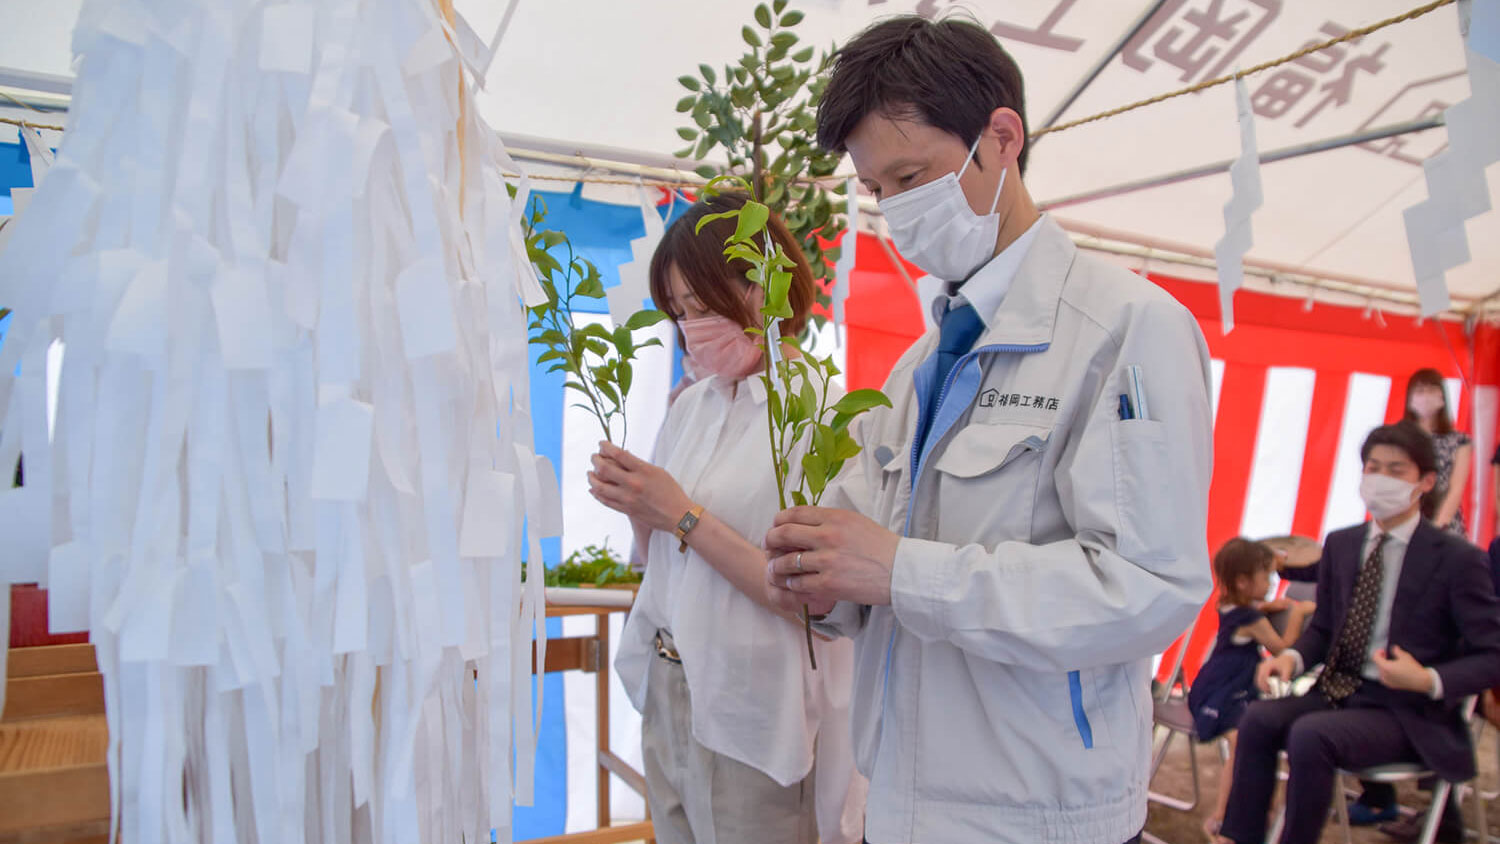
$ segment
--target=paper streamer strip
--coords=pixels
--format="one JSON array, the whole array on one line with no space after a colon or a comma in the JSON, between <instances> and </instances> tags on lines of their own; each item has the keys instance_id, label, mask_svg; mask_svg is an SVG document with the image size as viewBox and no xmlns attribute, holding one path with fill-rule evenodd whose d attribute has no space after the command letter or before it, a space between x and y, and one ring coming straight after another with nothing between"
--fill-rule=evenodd
<instances>
[{"instance_id":1,"label":"paper streamer strip","mask_svg":"<svg viewBox=\"0 0 1500 844\"><path fill-rule=\"evenodd\" d=\"M836 326L846 325L844 306L849 294L852 271L856 265L859 225L858 180L851 176L846 183L847 228L840 245L840 255L835 266L835 276L831 296L834 321Z\"/></svg>"},{"instance_id":2,"label":"paper streamer strip","mask_svg":"<svg viewBox=\"0 0 1500 844\"><path fill-rule=\"evenodd\" d=\"M27 148L30 161L33 188L40 187L43 179L54 160L54 153L47 145L42 137L40 130L27 127L21 127L20 134Z\"/></svg>"},{"instance_id":3,"label":"paper streamer strip","mask_svg":"<svg viewBox=\"0 0 1500 844\"><path fill-rule=\"evenodd\" d=\"M1469 19L1467 28L1464 33L1468 50L1496 62L1500 62L1500 0L1474 0L1468 6ZM1460 10L1461 20L1465 10L1461 3Z\"/></svg>"},{"instance_id":4,"label":"paper streamer strip","mask_svg":"<svg viewBox=\"0 0 1500 844\"><path fill-rule=\"evenodd\" d=\"M617 326L625 324L629 317L644 307L644 301L650 297L649 284L649 269L652 256L664 234L664 222L656 207L654 189L649 190L638 183L637 189L644 227L644 235L631 241L632 260L619 266L620 283L606 290L606 297L612 322Z\"/></svg>"},{"instance_id":5,"label":"paper streamer strip","mask_svg":"<svg viewBox=\"0 0 1500 844\"><path fill-rule=\"evenodd\" d=\"M530 796L535 719L529 695L531 620L542 614L539 537L561 530L556 485L538 482L530 428L525 310L540 289L521 249L520 215L530 186L523 174L511 200L503 173L523 173L469 103L493 51L437 0L328 0L316 5L188 0L171 6L124 0L83 10L73 41L77 71L69 129L56 156L24 131L39 186L11 223L0 260L0 299L15 312L0 358L0 465L25 455L26 487L0 492L0 583L50 580L53 629L88 629L104 677L113 813L124 841L387 842L509 840L514 793ZM535 577L521 584L523 511L529 511ZM49 374L60 396L50 437L46 399Z\"/></svg>"},{"instance_id":6,"label":"paper streamer strip","mask_svg":"<svg viewBox=\"0 0 1500 844\"><path fill-rule=\"evenodd\" d=\"M1471 7L1472 15L1464 26L1471 96L1447 109L1444 114L1449 142L1448 149L1423 161L1428 198L1403 211L1409 249L1423 316L1430 316L1448 309L1451 303L1445 273L1471 260L1465 221L1491 210L1491 200L1484 168L1500 159L1500 64L1496 60L1500 12L1498 0L1477 0Z\"/></svg>"},{"instance_id":7,"label":"paper streamer strip","mask_svg":"<svg viewBox=\"0 0 1500 844\"><path fill-rule=\"evenodd\" d=\"M1253 115L1246 82L1241 78L1236 80L1236 106L1241 144L1241 154L1230 167L1232 194L1224 206L1225 234L1216 244L1214 251L1217 268L1223 333L1227 334L1234 328L1233 295L1244 283L1243 259L1253 244L1251 221L1252 213L1261 206L1263 199Z\"/></svg>"}]
</instances>

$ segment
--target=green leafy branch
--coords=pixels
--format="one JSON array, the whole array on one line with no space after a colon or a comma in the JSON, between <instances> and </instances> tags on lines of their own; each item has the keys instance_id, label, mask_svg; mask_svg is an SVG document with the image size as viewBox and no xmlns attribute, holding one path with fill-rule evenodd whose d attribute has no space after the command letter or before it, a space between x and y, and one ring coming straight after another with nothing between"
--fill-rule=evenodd
<instances>
[{"instance_id":1,"label":"green leafy branch","mask_svg":"<svg viewBox=\"0 0 1500 844\"><path fill-rule=\"evenodd\" d=\"M787 10L788 0L776 0L769 7L763 2L754 9L754 26L746 24L740 32L749 49L736 64L724 64L722 75L705 63L698 66L699 76L680 76L679 83L691 93L676 103L677 112L690 114L694 125L677 129L680 137L691 144L675 155L700 161L714 148L722 148L727 158L727 168L703 163L696 172L708 180L720 175L744 176L758 198L780 217L798 240L816 279L830 279L840 249L821 245L845 229L843 184L831 190L814 180L832 176L842 156L817 147L815 108L826 87L832 49L814 57L814 46L798 48L799 37L792 31L805 16L799 10Z\"/></svg>"},{"instance_id":2,"label":"green leafy branch","mask_svg":"<svg viewBox=\"0 0 1500 844\"><path fill-rule=\"evenodd\" d=\"M581 395L582 400L573 404L589 412L598 421L606 439L612 441L612 419L620 418L620 443L623 447L629 432L624 403L633 383L633 362L642 348L662 345L658 337L636 344L633 333L667 318L660 310L646 309L634 313L624 324L611 329L599 323L575 325L573 317L574 300L606 298L600 274L595 264L577 255L564 232L539 229L546 216L545 205L538 196L526 221L525 242L529 259L538 272L539 280L548 297L547 303L530 308L529 343L543 347L538 364L552 363L547 372L564 372L565 387Z\"/></svg>"},{"instance_id":3,"label":"green leafy branch","mask_svg":"<svg viewBox=\"0 0 1500 844\"><path fill-rule=\"evenodd\" d=\"M739 176L722 176L712 179L704 192L713 196L725 184L746 192L751 197L740 209L703 216L696 225L699 232L712 219L735 219L736 229L723 248L727 260L741 260L750 266L746 278L764 289L761 327L745 329L762 340L764 371L760 377L767 391L767 418L773 468L780 506L818 504L829 483L837 477L846 461L862 450L849 431L850 424L861 414L877 406L891 407L891 402L880 390L862 389L850 392L829 405L830 384L839 371L832 357L819 358L803 352L796 338L781 338L778 328L780 321L794 316L789 297L794 261L768 233L769 207L757 200L750 184ZM815 669L809 612L804 604L803 617L810 659ZM800 474L792 473L792 456L801 450Z\"/></svg>"}]
</instances>

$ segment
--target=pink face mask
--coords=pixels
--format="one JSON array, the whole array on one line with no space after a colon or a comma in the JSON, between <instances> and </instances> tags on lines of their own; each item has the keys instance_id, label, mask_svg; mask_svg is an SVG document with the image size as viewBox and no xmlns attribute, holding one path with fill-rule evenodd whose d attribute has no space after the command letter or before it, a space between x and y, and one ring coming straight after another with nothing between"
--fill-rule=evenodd
<instances>
[{"instance_id":1,"label":"pink face mask","mask_svg":"<svg viewBox=\"0 0 1500 844\"><path fill-rule=\"evenodd\" d=\"M722 316L716 315L681 321L677 324L684 336L688 353L692 358L695 371L700 377L711 373L736 381L758 371L762 358L762 350L737 322Z\"/></svg>"}]
</instances>

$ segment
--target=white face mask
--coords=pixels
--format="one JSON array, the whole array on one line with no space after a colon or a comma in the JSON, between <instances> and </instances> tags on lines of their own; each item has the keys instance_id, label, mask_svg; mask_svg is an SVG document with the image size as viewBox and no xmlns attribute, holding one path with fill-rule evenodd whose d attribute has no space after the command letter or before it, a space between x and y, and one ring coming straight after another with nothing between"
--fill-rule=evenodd
<instances>
[{"instance_id":1,"label":"white face mask","mask_svg":"<svg viewBox=\"0 0 1500 844\"><path fill-rule=\"evenodd\" d=\"M1405 511L1416 501L1417 484L1386 475L1375 473L1367 473L1362 476L1360 487L1360 495L1370 513L1378 520L1388 519Z\"/></svg>"},{"instance_id":2,"label":"white face mask","mask_svg":"<svg viewBox=\"0 0 1500 844\"><path fill-rule=\"evenodd\" d=\"M1445 406L1445 402L1442 396L1431 393L1423 393L1412 396L1409 405L1410 409L1420 417L1426 418L1434 414Z\"/></svg>"},{"instance_id":3,"label":"white face mask","mask_svg":"<svg viewBox=\"0 0 1500 844\"><path fill-rule=\"evenodd\" d=\"M973 211L958 181L977 151L977 139L958 173L949 173L924 185L880 201L879 206L890 227L891 236L900 254L926 272L944 281L957 282L965 280L993 257L1001 220L995 212L1008 170L1003 169L989 213L981 216Z\"/></svg>"}]
</instances>

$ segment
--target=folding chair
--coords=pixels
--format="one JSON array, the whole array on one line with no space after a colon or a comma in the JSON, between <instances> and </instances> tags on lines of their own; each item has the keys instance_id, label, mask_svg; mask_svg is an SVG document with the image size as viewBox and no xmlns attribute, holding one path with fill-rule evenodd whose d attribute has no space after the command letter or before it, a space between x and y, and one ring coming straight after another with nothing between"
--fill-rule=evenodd
<instances>
[{"instance_id":1,"label":"folding chair","mask_svg":"<svg viewBox=\"0 0 1500 844\"><path fill-rule=\"evenodd\" d=\"M1283 597L1293 600L1302 601L1316 601L1316 592L1317 586L1316 582L1296 581L1287 581L1286 588L1283 593Z\"/></svg>"},{"instance_id":2,"label":"folding chair","mask_svg":"<svg viewBox=\"0 0 1500 844\"><path fill-rule=\"evenodd\" d=\"M1491 838L1488 833L1488 828L1486 820L1483 815L1483 805L1488 801L1500 798L1500 791L1488 791L1480 790L1476 779L1474 787L1481 806L1479 818L1480 822L1479 837L1480 844L1489 844L1489 842L1500 842L1500 838ZM1500 725L1495 724L1483 716L1482 703L1476 705L1475 717L1470 721L1474 728L1473 737L1474 747L1478 750L1486 729L1494 726L1500 729ZM1500 742L1497 742L1497 765L1500 765Z\"/></svg>"},{"instance_id":3,"label":"folding chair","mask_svg":"<svg viewBox=\"0 0 1500 844\"><path fill-rule=\"evenodd\" d=\"M1338 817L1346 844L1352 844L1351 828L1349 823L1344 780L1346 776L1372 782L1397 783L1435 777L1432 772L1415 763L1393 763L1352 771L1341 770L1337 772L1334 809ZM1477 779L1467 783L1438 780L1433 791L1433 797L1417 844L1434 844L1443 811L1454 789L1458 789L1461 796L1467 795L1474 799L1481 842L1486 842L1488 829L1485 802L1478 788ZM1267 838L1267 844L1278 840L1285 821L1285 801ZM1478 698L1472 696L1464 701L1464 720L1471 725Z\"/></svg>"},{"instance_id":4,"label":"folding chair","mask_svg":"<svg viewBox=\"0 0 1500 844\"><path fill-rule=\"evenodd\" d=\"M1201 780L1194 747L1199 741L1187 703L1186 682L1180 692L1174 693L1174 687L1182 676L1183 660L1197 628L1197 617L1184 634L1181 646L1177 650L1173 667L1158 697L1153 697L1153 725L1157 734L1149 781L1154 780L1174 739L1179 735L1186 736L1189 762L1192 779L1192 798L1187 800L1148 789L1148 800L1181 811L1193 811L1201 798ZM1230 752L1228 742L1221 737L1217 741L1221 761L1227 762Z\"/></svg>"},{"instance_id":5,"label":"folding chair","mask_svg":"<svg viewBox=\"0 0 1500 844\"><path fill-rule=\"evenodd\" d=\"M1187 702L1186 683L1180 694L1173 694L1172 690L1181 675L1184 656L1197 626L1197 618L1184 635L1183 645L1178 651L1175 664L1160 697L1153 699L1153 722L1160 737L1155 746L1150 776L1154 780L1174 739L1179 735L1186 737L1190 770L1192 778L1192 797L1187 800L1148 789L1148 800L1179 811L1193 811L1201 798L1201 779L1194 746L1202 741L1197 734ZM1231 749L1227 739L1221 736L1214 740L1222 765L1229 765ZM1278 633L1284 633L1290 613L1282 612L1273 614L1270 619ZM1153 835L1146 840L1159 841ZM1288 587L1301 585L1294 582ZM1306 599L1293 596L1297 601Z\"/></svg>"}]
</instances>

